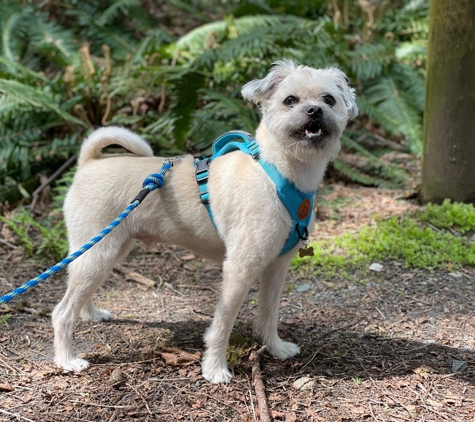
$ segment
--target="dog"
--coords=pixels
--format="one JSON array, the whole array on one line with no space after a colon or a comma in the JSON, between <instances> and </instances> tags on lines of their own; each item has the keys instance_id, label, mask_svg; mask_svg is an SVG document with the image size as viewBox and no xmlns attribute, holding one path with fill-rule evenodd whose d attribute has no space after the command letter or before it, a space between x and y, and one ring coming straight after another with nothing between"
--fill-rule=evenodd
<instances>
[{"instance_id":1,"label":"dog","mask_svg":"<svg viewBox=\"0 0 475 422\"><path fill-rule=\"evenodd\" d=\"M254 332L271 355L283 360L300 353L299 346L281 339L278 334L278 309L282 290L288 268L299 245L283 255L279 255L292 227L291 217L276 193L276 187L258 163L251 156L235 151L213 160L209 169L210 204L214 217L214 225L200 200L193 156L186 156L167 173L164 187L151 193L141 206L90 251L69 266L67 292L52 313L56 365L67 371L79 372L87 368L89 363L75 355L72 345L73 330L79 315L84 321L97 322L111 320L111 312L94 307L92 296L108 276L114 265L126 257L136 239L148 242L166 242L190 249L200 256L222 263L223 280L213 320L204 337L206 346L202 362L202 376L211 383L227 383L232 378L225 359L228 341L239 310L252 284L260 279L257 314L253 326ZM343 72L335 68L316 69L285 60L274 64L267 76L247 83L242 89L243 98L258 104L262 112L262 118L255 137L260 148L260 157L275 166L282 175L303 192L316 191L323 177L327 164L339 152L341 135L347 124L358 112L353 90ZM75 251L105 227L129 204L134 194L140 191L144 179L161 168L163 158L154 157L151 148L142 138L123 128L108 127L98 129L87 138L81 148L76 175L65 199L64 212L68 233L70 252ZM105 156L101 154L102 148L112 144L121 146L133 154Z\"/></svg>"}]
</instances>

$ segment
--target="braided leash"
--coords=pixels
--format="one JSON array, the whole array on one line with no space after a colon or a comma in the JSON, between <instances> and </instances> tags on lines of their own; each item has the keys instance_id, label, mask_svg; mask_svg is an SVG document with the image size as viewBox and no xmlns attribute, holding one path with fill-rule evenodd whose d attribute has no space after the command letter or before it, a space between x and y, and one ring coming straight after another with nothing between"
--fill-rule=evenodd
<instances>
[{"instance_id":1,"label":"braided leash","mask_svg":"<svg viewBox=\"0 0 475 422\"><path fill-rule=\"evenodd\" d=\"M165 173L176 163L182 160L180 156L164 160L162 168L159 173L149 175L143 182L143 189L119 216L114 220L96 236L78 250L74 252L60 262L16 289L0 298L0 305L8 302L26 292L51 276L59 272L101 240L123 221L135 208L137 208L149 193L163 186L165 181Z\"/></svg>"}]
</instances>

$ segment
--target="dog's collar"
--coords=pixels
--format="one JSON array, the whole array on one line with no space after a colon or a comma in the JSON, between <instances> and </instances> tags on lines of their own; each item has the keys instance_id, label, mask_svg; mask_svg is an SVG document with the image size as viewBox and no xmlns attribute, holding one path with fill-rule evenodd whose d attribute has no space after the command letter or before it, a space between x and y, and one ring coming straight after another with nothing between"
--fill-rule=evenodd
<instances>
[{"instance_id":1,"label":"dog's collar","mask_svg":"<svg viewBox=\"0 0 475 422\"><path fill-rule=\"evenodd\" d=\"M238 150L248 154L258 162L276 186L277 194L291 216L292 222L292 228L279 256L284 254L296 246L301 240L305 242L308 238L308 228L312 215L312 211L314 207L314 196L315 192L302 192L291 182L282 175L276 167L259 157L259 146L256 141L250 134L243 131L233 131L223 134L214 141L212 149L212 156L200 159L195 162L196 174L196 178L200 191L200 197L202 202L205 206L213 223L216 227L209 201L210 197L208 190L209 164L215 159L227 153ZM241 141L231 141L239 137Z\"/></svg>"}]
</instances>

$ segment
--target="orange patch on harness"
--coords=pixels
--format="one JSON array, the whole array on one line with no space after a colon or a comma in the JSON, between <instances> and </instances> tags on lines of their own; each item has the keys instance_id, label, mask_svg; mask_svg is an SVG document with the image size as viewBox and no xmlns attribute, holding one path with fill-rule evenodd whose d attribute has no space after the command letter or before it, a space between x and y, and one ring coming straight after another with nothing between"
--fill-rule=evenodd
<instances>
[{"instance_id":1,"label":"orange patch on harness","mask_svg":"<svg viewBox=\"0 0 475 422\"><path fill-rule=\"evenodd\" d=\"M308 199L304 199L306 200L302 201L298 209L298 217L300 220L304 220L309 214L311 210L311 201Z\"/></svg>"}]
</instances>

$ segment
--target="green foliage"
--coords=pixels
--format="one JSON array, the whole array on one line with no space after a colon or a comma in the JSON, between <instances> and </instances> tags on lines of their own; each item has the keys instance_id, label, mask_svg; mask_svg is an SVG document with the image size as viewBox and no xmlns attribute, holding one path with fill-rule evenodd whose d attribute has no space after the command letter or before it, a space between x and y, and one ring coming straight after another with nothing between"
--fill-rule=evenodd
<instances>
[{"instance_id":1,"label":"green foliage","mask_svg":"<svg viewBox=\"0 0 475 422\"><path fill-rule=\"evenodd\" d=\"M259 111L248 106L240 97L240 89L245 82L265 75L273 61L287 58L316 67L338 66L346 72L357 88L358 104L363 116L381 127L381 132L406 146L413 153L420 154L427 34L428 1L404 0L396 7L389 2L378 3L311 0L300 1L298 9L283 0L238 2L169 0L156 6L135 0L106 0L47 2L8 0L0 5L0 201L26 196L37 184L36 175L53 171L78 149L83 138L95 127L112 124L128 126L150 141L156 152L165 155L205 149L216 136L229 129L241 129L254 132L259 120ZM335 168L350 179L364 184L383 186L403 184L408 177L403 172L379 159L381 148L369 147L363 142L372 136L357 122L358 138L349 133L343 144L345 151L368 159L368 167L359 168L350 163L335 160Z\"/></svg>"},{"instance_id":2,"label":"green foliage","mask_svg":"<svg viewBox=\"0 0 475 422\"><path fill-rule=\"evenodd\" d=\"M462 233L466 233L470 231L475 231L475 210L473 204L453 203L446 198L442 205L428 204L425 212L420 215L421 222L429 223L440 229L452 229Z\"/></svg>"},{"instance_id":3,"label":"green foliage","mask_svg":"<svg viewBox=\"0 0 475 422\"><path fill-rule=\"evenodd\" d=\"M0 316L0 325L5 324L7 324L8 320L11 318L11 314L7 314Z\"/></svg>"},{"instance_id":4,"label":"green foliage","mask_svg":"<svg viewBox=\"0 0 475 422\"><path fill-rule=\"evenodd\" d=\"M294 264L298 266L308 261L325 271L336 271L352 266L367 266L371 262L375 260L381 261L386 259L403 261L404 265L420 268L437 268L447 266L475 265L475 243L458 233L475 232L475 209L473 205L454 203L447 200L441 206L431 204L423 211L400 217L394 216L387 220L377 222L375 226L366 226L356 233L348 233L344 235L323 241L318 241L311 244L314 248L315 256L311 258L294 258Z\"/></svg>"},{"instance_id":5,"label":"green foliage","mask_svg":"<svg viewBox=\"0 0 475 422\"><path fill-rule=\"evenodd\" d=\"M51 217L39 221L33 218L28 211L20 207L15 212L9 219L0 215L0 221L7 225L14 233L18 238L21 245L29 256L40 256L53 257L56 261L64 258L68 250L68 246L66 230L62 219L59 220Z\"/></svg>"},{"instance_id":6,"label":"green foliage","mask_svg":"<svg viewBox=\"0 0 475 422\"><path fill-rule=\"evenodd\" d=\"M229 343L227 350L226 357L228 362L232 365L234 364L241 358L248 355L250 350L252 347L252 341L247 336L243 336L241 333L237 332L232 334Z\"/></svg>"}]
</instances>

